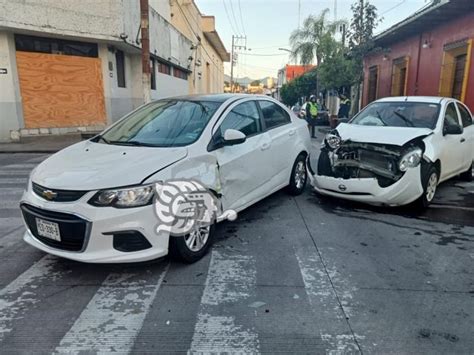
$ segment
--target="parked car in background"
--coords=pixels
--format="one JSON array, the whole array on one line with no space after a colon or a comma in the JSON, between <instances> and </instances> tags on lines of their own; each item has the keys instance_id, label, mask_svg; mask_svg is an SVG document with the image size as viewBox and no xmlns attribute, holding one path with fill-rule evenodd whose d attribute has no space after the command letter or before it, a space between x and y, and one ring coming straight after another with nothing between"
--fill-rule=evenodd
<instances>
[{"instance_id":1,"label":"parked car in background","mask_svg":"<svg viewBox=\"0 0 474 355\"><path fill-rule=\"evenodd\" d=\"M370 104L348 123L341 123L325 137L316 172L312 178L312 183L317 192L326 195L378 205L397 206L416 202L421 207L426 208L433 200L438 184L453 177L460 175L464 180L471 180L474 155L474 130L472 114L462 102L450 98L428 97L393 97L379 100Z\"/></svg>"},{"instance_id":2,"label":"parked car in background","mask_svg":"<svg viewBox=\"0 0 474 355\"><path fill-rule=\"evenodd\" d=\"M27 229L23 240L42 251L73 260L98 263L146 261L166 255L170 251L186 262L192 262L201 258L212 243L215 228L211 225L179 237L170 238L169 233L157 233L156 229L160 222L153 205L157 195L154 183L179 179L200 181L220 202L221 212L229 210L240 211L284 187L292 194L302 194L307 178L306 163L310 150L310 139L305 122L297 118L276 100L264 96L224 95L191 96L161 100L142 106L93 139L75 144L49 157L33 171L21 201L21 207Z\"/></svg>"},{"instance_id":3,"label":"parked car in background","mask_svg":"<svg viewBox=\"0 0 474 355\"><path fill-rule=\"evenodd\" d=\"M320 126L329 126L330 123L329 118L329 113L327 110L323 109L318 104L319 110L318 108L318 113L315 125ZM305 119L306 117L306 107L307 103L304 103L301 107L299 115L300 118Z\"/></svg>"}]
</instances>

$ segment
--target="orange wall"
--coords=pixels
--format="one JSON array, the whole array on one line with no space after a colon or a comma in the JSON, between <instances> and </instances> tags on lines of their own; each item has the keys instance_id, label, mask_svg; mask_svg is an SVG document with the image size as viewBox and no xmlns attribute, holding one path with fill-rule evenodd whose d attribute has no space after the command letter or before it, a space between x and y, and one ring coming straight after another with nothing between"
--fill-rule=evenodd
<instances>
[{"instance_id":1,"label":"orange wall","mask_svg":"<svg viewBox=\"0 0 474 355\"><path fill-rule=\"evenodd\" d=\"M83 126L98 125L106 123L106 116L102 75L100 58L95 58L24 52L17 51L16 55L25 124L25 128L42 128Z\"/></svg>"}]
</instances>

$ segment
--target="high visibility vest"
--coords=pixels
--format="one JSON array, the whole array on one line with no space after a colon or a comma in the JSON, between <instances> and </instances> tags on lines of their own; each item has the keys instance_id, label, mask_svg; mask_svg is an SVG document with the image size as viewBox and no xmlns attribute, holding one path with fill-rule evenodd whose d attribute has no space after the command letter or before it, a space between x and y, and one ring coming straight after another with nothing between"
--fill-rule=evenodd
<instances>
[{"instance_id":1,"label":"high visibility vest","mask_svg":"<svg viewBox=\"0 0 474 355\"><path fill-rule=\"evenodd\" d=\"M317 116L318 114L318 109L316 104L310 101L309 103L308 103L311 116Z\"/></svg>"}]
</instances>

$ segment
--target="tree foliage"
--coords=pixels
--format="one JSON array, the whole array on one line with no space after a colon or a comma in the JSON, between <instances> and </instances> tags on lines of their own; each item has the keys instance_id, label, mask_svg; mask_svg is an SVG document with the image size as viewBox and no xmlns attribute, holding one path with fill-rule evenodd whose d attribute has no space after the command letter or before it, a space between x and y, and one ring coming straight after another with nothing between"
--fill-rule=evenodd
<instances>
[{"instance_id":1,"label":"tree foliage","mask_svg":"<svg viewBox=\"0 0 474 355\"><path fill-rule=\"evenodd\" d=\"M292 55L293 59L299 59L301 64L305 65L313 63L315 59L318 65L325 61L330 56L333 49L335 40L333 35L337 32L337 28L344 22L340 21L332 22L328 20L329 9L325 9L318 16L310 15L305 19L301 28L294 31L293 32L290 37L290 43L292 43Z\"/></svg>"},{"instance_id":2,"label":"tree foliage","mask_svg":"<svg viewBox=\"0 0 474 355\"><path fill-rule=\"evenodd\" d=\"M311 94L316 93L317 85L317 73L315 69L312 70L282 86L280 93L281 98L283 103L290 106L295 104L301 97L308 96Z\"/></svg>"},{"instance_id":3,"label":"tree foliage","mask_svg":"<svg viewBox=\"0 0 474 355\"><path fill-rule=\"evenodd\" d=\"M251 82L250 85L253 86L259 86L261 84L260 80L255 80Z\"/></svg>"}]
</instances>

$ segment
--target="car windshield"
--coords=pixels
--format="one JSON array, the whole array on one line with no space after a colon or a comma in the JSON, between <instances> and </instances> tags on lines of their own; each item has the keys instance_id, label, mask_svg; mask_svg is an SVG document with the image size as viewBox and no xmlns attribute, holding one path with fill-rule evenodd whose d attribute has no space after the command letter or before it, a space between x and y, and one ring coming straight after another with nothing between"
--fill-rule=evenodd
<instances>
[{"instance_id":1,"label":"car windshield","mask_svg":"<svg viewBox=\"0 0 474 355\"><path fill-rule=\"evenodd\" d=\"M434 129L439 115L440 105L431 103L407 102L377 102L369 105L350 122L352 124L371 126L409 127L424 128Z\"/></svg>"},{"instance_id":2,"label":"car windshield","mask_svg":"<svg viewBox=\"0 0 474 355\"><path fill-rule=\"evenodd\" d=\"M218 102L206 101L176 100L164 100L149 104L132 113L123 120L102 135L97 140L108 144L165 147L185 146L195 142L200 136L210 119L222 103Z\"/></svg>"}]
</instances>

